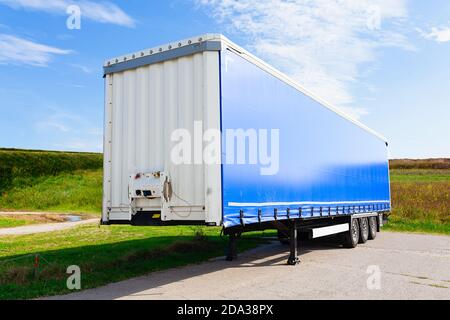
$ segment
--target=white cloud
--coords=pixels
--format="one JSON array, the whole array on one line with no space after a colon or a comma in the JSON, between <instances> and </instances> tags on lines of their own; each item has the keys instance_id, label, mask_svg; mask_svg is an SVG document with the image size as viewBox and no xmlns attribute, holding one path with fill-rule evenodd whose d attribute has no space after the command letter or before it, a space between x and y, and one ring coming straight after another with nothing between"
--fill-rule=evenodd
<instances>
[{"instance_id":1,"label":"white cloud","mask_svg":"<svg viewBox=\"0 0 450 320\"><path fill-rule=\"evenodd\" d=\"M57 48L37 43L21 38L5 34L0 34L0 64L23 64L42 67L47 66L54 55L66 55L71 53L72 51Z\"/></svg>"},{"instance_id":2,"label":"white cloud","mask_svg":"<svg viewBox=\"0 0 450 320\"><path fill-rule=\"evenodd\" d=\"M51 108L52 114L46 117L40 121L36 123L37 129L44 131L52 131L56 130L60 132L64 132L64 133L72 131L79 126L82 120L79 116L69 113L61 111L56 108Z\"/></svg>"},{"instance_id":3,"label":"white cloud","mask_svg":"<svg viewBox=\"0 0 450 320\"><path fill-rule=\"evenodd\" d=\"M102 152L103 148L103 144L101 139L95 139L89 138L83 139L79 138L75 138L67 141L63 143L55 143L51 146L57 150L67 151L88 152Z\"/></svg>"},{"instance_id":4,"label":"white cloud","mask_svg":"<svg viewBox=\"0 0 450 320\"><path fill-rule=\"evenodd\" d=\"M340 106L339 109L340 109L349 116L355 119L358 119L362 118L362 117L370 114L369 110L365 108L357 107Z\"/></svg>"},{"instance_id":5,"label":"white cloud","mask_svg":"<svg viewBox=\"0 0 450 320\"><path fill-rule=\"evenodd\" d=\"M91 74L93 73L93 69L89 67L83 65L77 64L68 64L72 67L81 71L86 74Z\"/></svg>"},{"instance_id":6,"label":"white cloud","mask_svg":"<svg viewBox=\"0 0 450 320\"><path fill-rule=\"evenodd\" d=\"M69 111L66 111L56 107L49 107L40 112L45 115L38 121L34 125L37 134L45 136L45 139L51 143L51 147L59 150L82 151L101 151L103 140L102 128L97 127L87 118Z\"/></svg>"},{"instance_id":7,"label":"white cloud","mask_svg":"<svg viewBox=\"0 0 450 320\"><path fill-rule=\"evenodd\" d=\"M71 131L71 128L67 127L65 124L54 121L45 121L37 123L37 128L44 131L50 130L51 131L56 130L65 133Z\"/></svg>"},{"instance_id":8,"label":"white cloud","mask_svg":"<svg viewBox=\"0 0 450 320\"><path fill-rule=\"evenodd\" d=\"M420 30L419 31L425 38L434 40L435 41L439 43L441 43L450 42L450 27L446 27L442 28L432 28L431 32L427 33L424 32Z\"/></svg>"},{"instance_id":9,"label":"white cloud","mask_svg":"<svg viewBox=\"0 0 450 320\"><path fill-rule=\"evenodd\" d=\"M81 10L82 18L86 18L97 22L114 24L129 27L134 27L136 23L134 19L127 14L115 4L105 1L101 2L97 2L85 0L0 0L0 4L3 4L15 9L26 9L66 15L67 8L71 5L75 5L79 6Z\"/></svg>"},{"instance_id":10,"label":"white cloud","mask_svg":"<svg viewBox=\"0 0 450 320\"><path fill-rule=\"evenodd\" d=\"M382 47L399 47L405 49L412 49L404 35L394 29L400 29L407 16L407 0L294 0L290 1L272 0L263 1L253 0L197 0L198 4L207 8L222 24L226 25L229 32L245 36L250 47L255 53L291 76L307 88L358 118L368 113L367 110L354 106L354 100L350 87L362 77L361 68L376 60L377 50Z\"/></svg>"}]
</instances>

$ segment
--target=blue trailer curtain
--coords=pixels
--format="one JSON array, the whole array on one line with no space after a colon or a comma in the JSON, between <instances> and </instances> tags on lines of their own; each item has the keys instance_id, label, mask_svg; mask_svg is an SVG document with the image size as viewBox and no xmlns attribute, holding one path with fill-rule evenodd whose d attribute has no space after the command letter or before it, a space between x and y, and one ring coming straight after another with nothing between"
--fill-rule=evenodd
<instances>
[{"instance_id":1,"label":"blue trailer curtain","mask_svg":"<svg viewBox=\"0 0 450 320\"><path fill-rule=\"evenodd\" d=\"M386 142L317 102L303 93L233 52L226 50L221 53L221 101L223 152L223 206L224 224L227 228L242 224L249 224L291 217L313 217L364 212L385 211L390 209L389 169ZM239 130L250 131L258 133L266 131L269 135L274 130L279 130L279 170L273 175L261 175L261 169L268 166L259 162L242 164L230 163L227 157L227 130ZM245 155L249 158L250 148Z\"/></svg>"}]
</instances>

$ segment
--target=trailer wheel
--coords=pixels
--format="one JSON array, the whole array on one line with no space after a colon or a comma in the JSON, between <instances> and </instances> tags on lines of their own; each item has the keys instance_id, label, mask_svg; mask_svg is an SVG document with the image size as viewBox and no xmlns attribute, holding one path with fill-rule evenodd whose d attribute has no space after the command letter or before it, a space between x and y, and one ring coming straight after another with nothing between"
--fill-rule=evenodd
<instances>
[{"instance_id":1,"label":"trailer wheel","mask_svg":"<svg viewBox=\"0 0 450 320\"><path fill-rule=\"evenodd\" d=\"M345 248L356 248L358 244L360 236L360 229L358 219L351 219L350 228L350 230L344 234L343 235L344 239L343 244Z\"/></svg>"},{"instance_id":2,"label":"trailer wheel","mask_svg":"<svg viewBox=\"0 0 450 320\"><path fill-rule=\"evenodd\" d=\"M376 238L378 229L378 225L377 218L375 217L370 217L369 220L369 240L373 240Z\"/></svg>"},{"instance_id":3,"label":"trailer wheel","mask_svg":"<svg viewBox=\"0 0 450 320\"><path fill-rule=\"evenodd\" d=\"M368 218L362 218L360 219L359 220L360 230L360 234L359 243L362 244L366 243L368 241L369 235L369 223Z\"/></svg>"}]
</instances>

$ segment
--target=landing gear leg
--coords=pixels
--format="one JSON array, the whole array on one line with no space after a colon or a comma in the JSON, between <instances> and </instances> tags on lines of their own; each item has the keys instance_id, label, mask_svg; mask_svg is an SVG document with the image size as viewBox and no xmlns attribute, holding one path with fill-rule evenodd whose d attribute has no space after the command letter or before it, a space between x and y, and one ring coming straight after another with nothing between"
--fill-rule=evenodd
<instances>
[{"instance_id":1,"label":"landing gear leg","mask_svg":"<svg viewBox=\"0 0 450 320\"><path fill-rule=\"evenodd\" d=\"M237 260L237 241L239 237L237 234L230 234L229 237L229 243L228 250L227 254L226 261L232 261Z\"/></svg>"},{"instance_id":2,"label":"landing gear leg","mask_svg":"<svg viewBox=\"0 0 450 320\"><path fill-rule=\"evenodd\" d=\"M300 261L298 257L298 238L297 221L295 220L291 222L290 229L290 255L288 261L288 265L294 266L300 263Z\"/></svg>"}]
</instances>

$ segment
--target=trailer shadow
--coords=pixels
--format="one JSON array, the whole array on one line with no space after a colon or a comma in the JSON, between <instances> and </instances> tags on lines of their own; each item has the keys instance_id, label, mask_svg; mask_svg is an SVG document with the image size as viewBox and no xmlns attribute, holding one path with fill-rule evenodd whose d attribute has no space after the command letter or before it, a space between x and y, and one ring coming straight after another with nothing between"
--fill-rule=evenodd
<instances>
[{"instance_id":1,"label":"trailer shadow","mask_svg":"<svg viewBox=\"0 0 450 320\"><path fill-rule=\"evenodd\" d=\"M166 270L153 272L143 276L128 280L107 285L103 287L88 290L54 298L60 300L72 300L81 299L94 300L98 299L105 300L112 300L127 297L133 299L143 298L148 297L152 299L162 294L163 287L174 283L181 282L198 277L205 277L206 275L233 269L238 269L247 268L251 269L258 268L295 268L286 264L289 253L289 246L283 245L276 241L272 241L268 244L265 244L253 249L240 254L237 260L229 262L225 261L225 257L214 258L204 263L187 265ZM341 249L340 245L336 244L335 239L331 238L302 242L299 248L299 257L301 262L302 257L313 251L322 250L332 250ZM227 285L227 279L224 277L222 285ZM301 264L296 268L301 268Z\"/></svg>"},{"instance_id":2,"label":"trailer shadow","mask_svg":"<svg viewBox=\"0 0 450 320\"><path fill-rule=\"evenodd\" d=\"M282 266L288 267L286 262L289 255L289 246L287 245L278 243L278 241L273 241L270 245L266 245L249 251L244 254L245 258L236 260L237 267L244 268L250 267L251 268L259 267ZM343 247L338 243L339 239L332 236L327 238L312 240L302 240L298 246L298 256L301 264L302 257L314 251L329 250L340 249Z\"/></svg>"}]
</instances>

